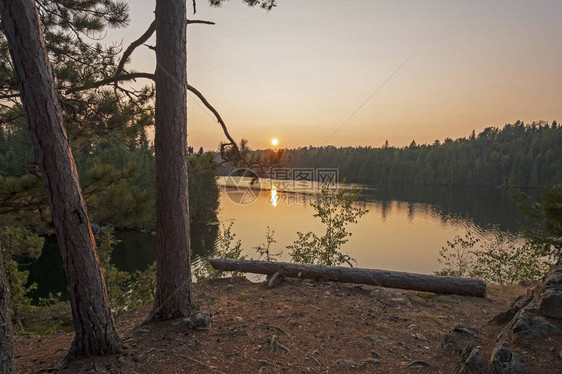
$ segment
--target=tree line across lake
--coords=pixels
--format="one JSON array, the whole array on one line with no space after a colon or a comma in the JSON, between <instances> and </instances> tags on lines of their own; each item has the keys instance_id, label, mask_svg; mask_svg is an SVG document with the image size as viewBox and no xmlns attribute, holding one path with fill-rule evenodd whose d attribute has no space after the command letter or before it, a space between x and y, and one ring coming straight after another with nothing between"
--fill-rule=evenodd
<instances>
[{"instance_id":1,"label":"tree line across lake","mask_svg":"<svg viewBox=\"0 0 562 374\"><path fill-rule=\"evenodd\" d=\"M351 183L372 184L408 184L486 186L501 187L514 186L522 188L529 188L562 182L562 129L555 120L551 124L541 121L528 124L518 121L502 128L488 127L478 134L474 131L469 136L454 140L447 138L441 143L438 139L432 144L419 145L414 141L407 147L392 147L387 142L381 147L307 147L278 151L281 155L281 164L294 168L320 168L337 166L339 170L339 177ZM259 151L262 158L270 158L273 151Z\"/></svg>"}]
</instances>

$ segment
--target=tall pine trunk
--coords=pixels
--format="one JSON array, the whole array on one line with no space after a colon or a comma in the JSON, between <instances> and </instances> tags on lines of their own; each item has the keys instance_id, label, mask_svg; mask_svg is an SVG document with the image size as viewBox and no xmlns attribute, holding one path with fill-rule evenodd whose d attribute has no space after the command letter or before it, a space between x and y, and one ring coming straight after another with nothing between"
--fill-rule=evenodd
<instances>
[{"instance_id":1,"label":"tall pine trunk","mask_svg":"<svg viewBox=\"0 0 562 374\"><path fill-rule=\"evenodd\" d=\"M156 88L155 119L155 149L157 172L157 288L154 306L154 317L163 320L187 316L191 313L190 234L188 207L187 144L187 77L186 64L187 60L186 31L186 0L171 1L167 0L156 0L156 57L157 63L155 76Z\"/></svg>"},{"instance_id":2,"label":"tall pine trunk","mask_svg":"<svg viewBox=\"0 0 562 374\"><path fill-rule=\"evenodd\" d=\"M0 373L7 374L11 374L15 372L14 365L12 332L9 303L9 294L8 285L4 274L2 254L0 252Z\"/></svg>"},{"instance_id":3,"label":"tall pine trunk","mask_svg":"<svg viewBox=\"0 0 562 374\"><path fill-rule=\"evenodd\" d=\"M77 171L63 123L61 107L55 89L53 76L47 57L34 0L0 0L0 11L3 27L7 38L32 139L60 248L69 290L75 333L75 337L68 357L71 358L75 355L100 355L120 351L120 343L114 328L109 306L107 294L95 249L95 242L92 234L84 200L81 193Z\"/></svg>"}]
</instances>

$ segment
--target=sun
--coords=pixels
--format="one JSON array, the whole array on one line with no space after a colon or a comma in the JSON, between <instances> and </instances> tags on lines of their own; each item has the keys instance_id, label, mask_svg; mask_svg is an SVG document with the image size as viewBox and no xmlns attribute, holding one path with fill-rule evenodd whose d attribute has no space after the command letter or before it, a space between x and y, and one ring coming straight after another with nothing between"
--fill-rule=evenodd
<instances>
[{"instance_id":1,"label":"sun","mask_svg":"<svg viewBox=\"0 0 562 374\"><path fill-rule=\"evenodd\" d=\"M273 146L277 146L279 142L277 138L273 138L271 141L271 143Z\"/></svg>"}]
</instances>

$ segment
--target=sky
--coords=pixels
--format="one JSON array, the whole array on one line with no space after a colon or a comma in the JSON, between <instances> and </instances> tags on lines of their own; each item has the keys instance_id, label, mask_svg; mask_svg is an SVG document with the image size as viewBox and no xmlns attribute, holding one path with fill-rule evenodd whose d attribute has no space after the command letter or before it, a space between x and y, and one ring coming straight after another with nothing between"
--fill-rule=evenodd
<instances>
[{"instance_id":1,"label":"sky","mask_svg":"<svg viewBox=\"0 0 562 374\"><path fill-rule=\"evenodd\" d=\"M188 18L214 21L216 25L188 25L188 82L201 91L222 116L235 139L246 138L252 148L271 148L271 138L278 138L278 148L327 145L344 146L380 146L388 139L390 146L406 146L414 139L418 144L466 136L473 130L480 131L489 126L500 126L517 121L562 120L562 21L562 0L516 1L471 1L283 0L271 11L245 6L241 0L229 0L220 8L211 8L207 1L197 0L197 14L189 14ZM213 116L192 94L188 101L188 144L214 151L219 142L226 140ZM108 30L106 41L122 42L125 47L144 32L153 18L154 0L133 0L129 2L131 23L125 29ZM154 52L143 46L132 57L129 69L153 72L155 65Z\"/></svg>"}]
</instances>

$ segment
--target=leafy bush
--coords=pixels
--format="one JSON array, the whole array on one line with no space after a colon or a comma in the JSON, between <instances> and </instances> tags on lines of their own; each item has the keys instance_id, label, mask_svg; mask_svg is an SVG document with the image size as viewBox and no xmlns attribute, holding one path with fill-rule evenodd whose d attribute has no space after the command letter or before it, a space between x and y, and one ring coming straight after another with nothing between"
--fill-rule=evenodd
<instances>
[{"instance_id":1,"label":"leafy bush","mask_svg":"<svg viewBox=\"0 0 562 374\"><path fill-rule=\"evenodd\" d=\"M273 238L274 234L274 230L271 230L268 225L266 233L266 243L263 244L255 248L259 256L258 258L261 259L263 258L266 261L276 261L276 257L279 257L283 252L273 253L271 251L271 244L276 243L276 240Z\"/></svg>"},{"instance_id":2,"label":"leafy bush","mask_svg":"<svg viewBox=\"0 0 562 374\"><path fill-rule=\"evenodd\" d=\"M531 226L522 226L522 233L518 236L495 230L493 239L484 243L481 250L476 251L472 249L479 240L473 238L469 231L464 240L458 236L451 242L447 242L448 247L443 247L439 254L439 262L444 263L447 267L436 273L441 275L466 276L476 277L500 284L515 283L524 280L535 279L543 276L554 262L559 261L562 256L562 184L543 187L542 202L532 202L528 195L518 190L511 190L512 196L525 216L536 223Z\"/></svg>"},{"instance_id":3,"label":"leafy bush","mask_svg":"<svg viewBox=\"0 0 562 374\"><path fill-rule=\"evenodd\" d=\"M119 241L114 238L114 228L103 228L103 234L99 239L97 247L97 251L101 269L103 274L112 311L115 315L119 315L125 312L146 304L154 299L156 287L156 263L153 263L149 268L144 271L137 271L133 273L118 270L111 262L111 255L114 247Z\"/></svg>"},{"instance_id":4,"label":"leafy bush","mask_svg":"<svg viewBox=\"0 0 562 374\"><path fill-rule=\"evenodd\" d=\"M213 257L229 259L244 259L247 257L242 255L242 244L240 240L236 240L236 234L232 232L233 221L228 226L222 225L222 230L220 230L215 243L215 248L213 252ZM198 281L215 275L218 271L212 267L206 257L201 257L194 260L191 267L192 269L192 274ZM227 275L230 272L226 272Z\"/></svg>"},{"instance_id":5,"label":"leafy bush","mask_svg":"<svg viewBox=\"0 0 562 374\"><path fill-rule=\"evenodd\" d=\"M31 304L31 300L27 295L28 292L36 288L36 284L27 285L28 281L29 271L19 271L17 263L14 258L16 256L25 256L31 258L39 258L44 244L44 239L26 228L19 226L5 226L0 228L0 248L1 256L0 260L2 260L10 294L10 304L13 323L15 331L20 333L25 331L23 320L27 317L31 316L36 308Z\"/></svg>"},{"instance_id":6,"label":"leafy bush","mask_svg":"<svg viewBox=\"0 0 562 374\"><path fill-rule=\"evenodd\" d=\"M471 276L488 280L494 283L503 284L511 284L526 280L536 279L542 277L548 270L552 264L543 254L541 248L529 241L525 241L521 244L516 244L522 240L511 234L495 230L494 239L488 242L485 249L475 252L475 259Z\"/></svg>"},{"instance_id":7,"label":"leafy bush","mask_svg":"<svg viewBox=\"0 0 562 374\"><path fill-rule=\"evenodd\" d=\"M447 241L447 246L442 247L439 253L438 262L444 264L446 267L440 271L435 274L442 275L460 277L465 277L470 275L474 262L474 254L473 247L481 240L474 237L469 230L463 239L458 235L451 241Z\"/></svg>"},{"instance_id":8,"label":"leafy bush","mask_svg":"<svg viewBox=\"0 0 562 374\"><path fill-rule=\"evenodd\" d=\"M536 250L540 250L545 256L549 256L553 261L562 258L562 183L543 187L541 196L542 202L533 202L528 195L518 190L512 190L510 191L520 210L524 213L526 217L534 221L534 224L522 227L522 231L527 240L532 243Z\"/></svg>"},{"instance_id":9,"label":"leafy bush","mask_svg":"<svg viewBox=\"0 0 562 374\"><path fill-rule=\"evenodd\" d=\"M535 279L544 275L552 264L552 260L545 256L541 246L515 235L495 229L493 238L486 240L475 238L470 231L462 238L457 235L453 241L448 241L446 247L442 247L439 253L440 257L438 261L447 267L435 273L441 275L478 278L500 284L511 284L526 280ZM482 242L481 249L473 249L478 242Z\"/></svg>"},{"instance_id":10,"label":"leafy bush","mask_svg":"<svg viewBox=\"0 0 562 374\"><path fill-rule=\"evenodd\" d=\"M352 266L351 261L355 261L349 255L342 253L342 248L352 234L347 231L347 225L357 223L358 219L369 211L354 205L360 195L356 185L349 189L345 188L338 189L328 188L322 188L322 194L316 197L310 204L315 211L314 217L318 217L325 228L324 235L318 236L312 232L305 233L297 232L298 238L292 245L286 246L291 251L290 255L294 262L309 264L336 265L346 263Z\"/></svg>"}]
</instances>

